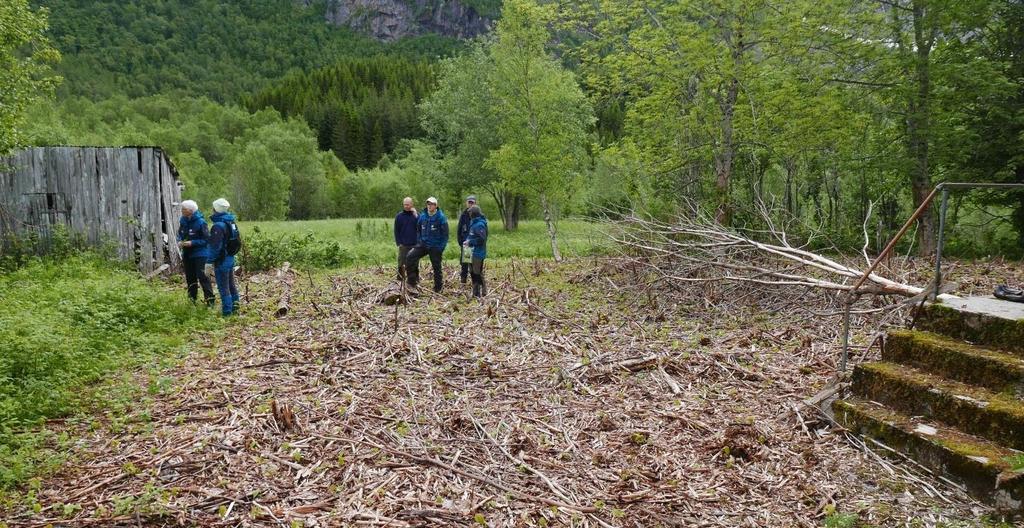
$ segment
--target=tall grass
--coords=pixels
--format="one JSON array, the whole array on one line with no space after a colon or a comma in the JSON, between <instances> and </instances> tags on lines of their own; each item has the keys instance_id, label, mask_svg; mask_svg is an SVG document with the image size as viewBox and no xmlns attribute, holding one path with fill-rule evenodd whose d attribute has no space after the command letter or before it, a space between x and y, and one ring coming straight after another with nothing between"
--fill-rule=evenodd
<instances>
[{"instance_id":1,"label":"tall grass","mask_svg":"<svg viewBox=\"0 0 1024 528\"><path fill-rule=\"evenodd\" d=\"M86 404L89 391L83 389L116 371L122 372L175 352L181 345L199 338L204 331L222 323L206 309L194 306L180 289L176 291L143 280L138 273L94 255L86 253L75 256L35 259L6 274L0 273L0 489L19 482L33 471L33 435L24 433L49 419L68 415Z\"/></svg>"},{"instance_id":2,"label":"tall grass","mask_svg":"<svg viewBox=\"0 0 1024 528\"><path fill-rule=\"evenodd\" d=\"M240 227L248 242L250 269L266 269L287 261L297 264L318 267L340 267L346 265L366 265L389 264L397 258L393 236L393 219L365 218L303 221L265 222L241 222ZM552 253L545 225L542 221L523 221L517 231L508 232L503 229L499 219L490 221L490 238L488 242L488 258L550 258ZM610 243L597 224L578 220L564 220L557 223L559 247L563 255L568 257L601 254L608 251ZM450 218L450 241L444 257L450 260L460 257L456 237L457 218Z\"/></svg>"}]
</instances>

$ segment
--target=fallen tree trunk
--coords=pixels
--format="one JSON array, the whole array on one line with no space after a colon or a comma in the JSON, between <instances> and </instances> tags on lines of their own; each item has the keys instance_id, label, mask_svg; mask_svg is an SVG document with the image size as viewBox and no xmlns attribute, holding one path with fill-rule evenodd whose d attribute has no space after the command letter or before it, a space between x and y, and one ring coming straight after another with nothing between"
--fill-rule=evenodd
<instances>
[{"instance_id":1,"label":"fallen tree trunk","mask_svg":"<svg viewBox=\"0 0 1024 528\"><path fill-rule=\"evenodd\" d=\"M704 282L733 281L765 286L803 286L839 291L851 291L854 283L863 275L863 271L819 254L791 245L785 233L776 229L766 217L769 227L766 238L774 239L770 242L755 239L695 215L691 217L682 217L672 224L632 216L622 219L626 227L612 236L618 244L635 255L643 256L642 262L666 279L683 282ZM925 292L923 288L895 281L872 272L857 292L911 297Z\"/></svg>"},{"instance_id":2,"label":"fallen tree trunk","mask_svg":"<svg viewBox=\"0 0 1024 528\"><path fill-rule=\"evenodd\" d=\"M658 355L652 355L648 356L631 358L610 363L601 364L593 366L593 371L587 374L587 377L593 379L604 379L627 372L638 372L662 368L668 359Z\"/></svg>"},{"instance_id":3,"label":"fallen tree trunk","mask_svg":"<svg viewBox=\"0 0 1024 528\"><path fill-rule=\"evenodd\" d=\"M166 271L170 268L170 264L163 264L157 268L146 275L145 278L148 280L150 280Z\"/></svg>"}]
</instances>

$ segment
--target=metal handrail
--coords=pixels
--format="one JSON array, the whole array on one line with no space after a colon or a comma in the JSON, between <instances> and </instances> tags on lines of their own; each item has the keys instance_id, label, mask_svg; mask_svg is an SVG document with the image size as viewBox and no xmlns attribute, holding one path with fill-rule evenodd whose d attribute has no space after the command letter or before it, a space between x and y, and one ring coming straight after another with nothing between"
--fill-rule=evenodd
<instances>
[{"instance_id":1,"label":"metal handrail","mask_svg":"<svg viewBox=\"0 0 1024 528\"><path fill-rule=\"evenodd\" d=\"M934 289L931 293L932 301L937 298L941 281L941 257L944 240L944 233L949 190L956 189L990 188L1005 189L1024 189L1024 183L985 183L963 182L944 182L936 185L902 227L890 241L864 274L857 280L851 290L847 294L845 302L842 349L840 364L840 371L845 373L847 364L849 341L849 328L852 305L859 294L858 290L878 266L888 255L914 222L918 220L929 206L937 193L941 192L940 216L937 237Z\"/></svg>"}]
</instances>

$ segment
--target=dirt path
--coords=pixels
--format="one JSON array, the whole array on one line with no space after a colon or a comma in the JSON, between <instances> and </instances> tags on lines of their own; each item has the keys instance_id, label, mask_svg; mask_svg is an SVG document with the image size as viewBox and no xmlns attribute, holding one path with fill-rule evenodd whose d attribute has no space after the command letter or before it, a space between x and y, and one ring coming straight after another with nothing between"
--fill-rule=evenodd
<instances>
[{"instance_id":1,"label":"dirt path","mask_svg":"<svg viewBox=\"0 0 1024 528\"><path fill-rule=\"evenodd\" d=\"M457 286L439 297L428 296L398 310L375 302L391 270L372 270L317 279L295 276L289 315L273 317L280 285L271 275L250 281L251 309L267 315L261 320L241 327L216 351L200 350L171 375L177 382L127 427L82 431L73 463L45 481L34 496L37 512L27 505L6 513L10 526L160 526L822 526L830 513L878 526L922 525L959 520L969 527L984 511L953 490L928 488L853 447L842 434L797 405L833 374L834 340L794 318L750 310L719 314L703 306L647 296L625 288L610 266L601 270L578 261L560 266L504 265L497 271L487 303L471 302Z\"/></svg>"}]
</instances>

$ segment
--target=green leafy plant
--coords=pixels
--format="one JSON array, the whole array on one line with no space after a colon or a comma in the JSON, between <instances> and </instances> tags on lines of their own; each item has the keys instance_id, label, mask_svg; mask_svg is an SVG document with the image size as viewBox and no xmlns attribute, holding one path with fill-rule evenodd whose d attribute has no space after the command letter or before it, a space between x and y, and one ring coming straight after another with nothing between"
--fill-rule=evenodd
<instances>
[{"instance_id":1,"label":"green leafy plant","mask_svg":"<svg viewBox=\"0 0 1024 528\"><path fill-rule=\"evenodd\" d=\"M834 511L826 516L824 524L825 528L856 528L859 524L859 517L857 514L847 513L842 513Z\"/></svg>"},{"instance_id":2,"label":"green leafy plant","mask_svg":"<svg viewBox=\"0 0 1024 528\"><path fill-rule=\"evenodd\" d=\"M183 291L172 290L145 281L135 272L90 253L72 254L35 257L16 270L0 275L0 340L4 345L0 360L0 488L10 487L53 462L53 446L46 433L26 432L46 419L68 415L92 403L92 390L82 390L114 373L176 350L205 329L212 329L221 323L204 309L189 302ZM104 394L104 405L118 407L122 394ZM118 416L110 421L113 427L124 427L129 424L128 416Z\"/></svg>"},{"instance_id":3,"label":"green leafy plant","mask_svg":"<svg viewBox=\"0 0 1024 528\"><path fill-rule=\"evenodd\" d=\"M1010 457L1006 457L1004 460L1011 465L1011 470L1021 472L1019 471L1024 471L1024 454L1020 454Z\"/></svg>"}]
</instances>

